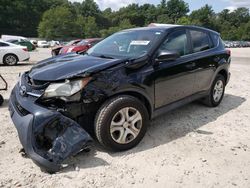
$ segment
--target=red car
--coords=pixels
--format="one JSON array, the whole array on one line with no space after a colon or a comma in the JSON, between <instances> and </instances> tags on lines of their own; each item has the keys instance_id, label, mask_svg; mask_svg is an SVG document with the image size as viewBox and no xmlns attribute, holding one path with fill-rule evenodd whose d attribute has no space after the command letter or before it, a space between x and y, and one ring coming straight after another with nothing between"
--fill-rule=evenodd
<instances>
[{"instance_id":1,"label":"red car","mask_svg":"<svg viewBox=\"0 0 250 188\"><path fill-rule=\"evenodd\" d=\"M52 48L51 52L52 56L56 56L59 55L60 50L64 47L63 45L58 45L60 46L56 46ZM83 40L81 39L76 39L78 40L73 40L67 43L65 46L74 46L75 45L81 41Z\"/></svg>"},{"instance_id":2,"label":"red car","mask_svg":"<svg viewBox=\"0 0 250 188\"><path fill-rule=\"evenodd\" d=\"M81 41L75 45L71 46L65 46L60 50L59 54L64 54L72 52L84 52L86 51L93 46L102 40L102 38L91 38L89 39L85 39Z\"/></svg>"}]
</instances>

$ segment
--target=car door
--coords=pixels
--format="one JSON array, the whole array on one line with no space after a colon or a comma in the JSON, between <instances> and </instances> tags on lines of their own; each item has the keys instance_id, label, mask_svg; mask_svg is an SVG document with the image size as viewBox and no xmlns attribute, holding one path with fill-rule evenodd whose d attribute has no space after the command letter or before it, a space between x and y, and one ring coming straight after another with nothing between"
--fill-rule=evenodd
<instances>
[{"instance_id":1,"label":"car door","mask_svg":"<svg viewBox=\"0 0 250 188\"><path fill-rule=\"evenodd\" d=\"M194 92L196 93L208 90L214 74L218 61L217 63L215 62L219 60L217 56L216 57L216 52L213 51L214 45L208 32L201 30L190 29L189 32L190 32L192 51L193 54L191 58L193 62L194 62L196 67L195 70L195 83Z\"/></svg>"},{"instance_id":2,"label":"car door","mask_svg":"<svg viewBox=\"0 0 250 188\"><path fill-rule=\"evenodd\" d=\"M6 47L10 46L9 45L3 42L0 42L0 63L4 62L3 61L3 58L6 53Z\"/></svg>"},{"instance_id":3,"label":"car door","mask_svg":"<svg viewBox=\"0 0 250 188\"><path fill-rule=\"evenodd\" d=\"M193 94L194 82L194 76L193 72L195 67L194 63L191 61L189 55L191 51L190 44L189 36L186 29L181 29L174 31L168 35L166 39L159 48L157 52L158 53L161 51L171 51L180 53L180 58L172 61L160 62L155 65L155 96L155 108L159 108L166 105L182 99Z\"/></svg>"}]
</instances>

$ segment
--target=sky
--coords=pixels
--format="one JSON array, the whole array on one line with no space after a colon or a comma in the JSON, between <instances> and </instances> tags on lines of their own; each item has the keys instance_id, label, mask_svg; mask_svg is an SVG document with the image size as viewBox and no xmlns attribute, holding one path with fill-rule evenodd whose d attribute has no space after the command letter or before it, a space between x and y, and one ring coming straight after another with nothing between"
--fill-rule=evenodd
<instances>
[{"instance_id":1,"label":"sky","mask_svg":"<svg viewBox=\"0 0 250 188\"><path fill-rule=\"evenodd\" d=\"M226 8L232 10L233 10L238 7L245 7L250 8L250 0L183 0L188 3L191 11L194 10L198 9L206 4L212 5L215 12L219 12L224 9ZM119 8L127 5L133 3L137 3L141 4L148 3L155 4L159 4L161 0L94 0L99 6L102 10L103 10L110 7L114 10L120 9ZM80 2L84 0L70 0L71 2L75 1Z\"/></svg>"}]
</instances>

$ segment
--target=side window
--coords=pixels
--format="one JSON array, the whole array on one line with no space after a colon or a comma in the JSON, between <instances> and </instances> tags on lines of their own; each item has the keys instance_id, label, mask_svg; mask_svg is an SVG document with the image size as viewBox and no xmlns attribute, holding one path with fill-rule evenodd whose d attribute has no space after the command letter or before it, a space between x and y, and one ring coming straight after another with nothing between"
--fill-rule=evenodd
<instances>
[{"instance_id":1,"label":"side window","mask_svg":"<svg viewBox=\"0 0 250 188\"><path fill-rule=\"evenodd\" d=\"M190 31L193 47L193 51L194 53L199 52L210 49L211 45L210 47L210 39L208 34L204 32L192 30Z\"/></svg>"},{"instance_id":2,"label":"side window","mask_svg":"<svg viewBox=\"0 0 250 188\"><path fill-rule=\"evenodd\" d=\"M188 42L187 37L186 30L179 30L181 31L176 31L170 34L167 38L167 39L162 45L159 50L162 51L166 50L167 51L171 51L179 53L180 55L181 56L189 54Z\"/></svg>"},{"instance_id":3,"label":"side window","mask_svg":"<svg viewBox=\"0 0 250 188\"><path fill-rule=\"evenodd\" d=\"M211 34L211 37L213 41L213 47L217 47L219 45L220 41L218 40L220 40L220 36L216 34Z\"/></svg>"},{"instance_id":4,"label":"side window","mask_svg":"<svg viewBox=\"0 0 250 188\"><path fill-rule=\"evenodd\" d=\"M8 44L0 42L0 47L10 46Z\"/></svg>"}]
</instances>

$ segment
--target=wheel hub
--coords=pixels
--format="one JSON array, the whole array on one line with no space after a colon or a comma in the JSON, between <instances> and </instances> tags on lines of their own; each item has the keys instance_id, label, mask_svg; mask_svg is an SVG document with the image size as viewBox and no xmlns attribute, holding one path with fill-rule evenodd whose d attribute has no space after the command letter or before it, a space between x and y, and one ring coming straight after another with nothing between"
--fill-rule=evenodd
<instances>
[{"instance_id":1,"label":"wheel hub","mask_svg":"<svg viewBox=\"0 0 250 188\"><path fill-rule=\"evenodd\" d=\"M116 142L120 144L127 144L133 141L138 135L141 129L142 125L142 117L139 111L136 109L132 107L125 107L120 110L113 116L110 127L110 131L112 139Z\"/></svg>"},{"instance_id":2,"label":"wheel hub","mask_svg":"<svg viewBox=\"0 0 250 188\"><path fill-rule=\"evenodd\" d=\"M222 81L223 80L218 80L215 85L214 88L213 97L215 102L219 102L223 94L224 89L224 85Z\"/></svg>"}]
</instances>

